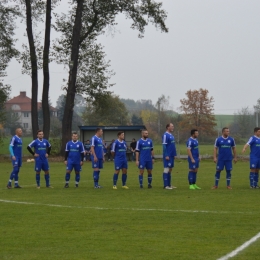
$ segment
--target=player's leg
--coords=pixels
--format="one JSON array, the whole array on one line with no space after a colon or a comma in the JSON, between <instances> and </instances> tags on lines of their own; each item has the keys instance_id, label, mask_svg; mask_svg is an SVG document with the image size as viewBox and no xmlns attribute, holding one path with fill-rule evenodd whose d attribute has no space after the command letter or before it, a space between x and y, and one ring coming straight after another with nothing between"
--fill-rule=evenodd
<instances>
[{"instance_id":1,"label":"player's leg","mask_svg":"<svg viewBox=\"0 0 260 260\"><path fill-rule=\"evenodd\" d=\"M257 159L252 158L252 160L250 157L250 171L249 178L250 184L250 188L255 188L255 177L257 180L257 176L256 178L255 175L258 171L257 169L258 165Z\"/></svg>"},{"instance_id":2,"label":"player's leg","mask_svg":"<svg viewBox=\"0 0 260 260\"><path fill-rule=\"evenodd\" d=\"M80 179L81 165L79 164L74 164L73 166L75 173L75 187L78 188L79 183Z\"/></svg>"},{"instance_id":3,"label":"player's leg","mask_svg":"<svg viewBox=\"0 0 260 260\"><path fill-rule=\"evenodd\" d=\"M254 186L255 188L259 188L258 184L259 178L259 169L257 168L254 175Z\"/></svg>"},{"instance_id":4,"label":"player's leg","mask_svg":"<svg viewBox=\"0 0 260 260\"><path fill-rule=\"evenodd\" d=\"M232 189L230 185L231 179L232 164L232 160L227 160L229 161L225 161L226 177L226 181L227 189Z\"/></svg>"},{"instance_id":5,"label":"player's leg","mask_svg":"<svg viewBox=\"0 0 260 260\"><path fill-rule=\"evenodd\" d=\"M216 167L215 180L215 185L211 188L213 189L217 189L219 184L220 174L221 172L224 168L224 161L222 161L218 160L217 163Z\"/></svg>"},{"instance_id":6,"label":"player's leg","mask_svg":"<svg viewBox=\"0 0 260 260\"><path fill-rule=\"evenodd\" d=\"M99 163L99 161L95 162L94 163L94 159L92 156L91 160L92 158L91 162L92 161L93 174L94 188L98 187L99 171L99 167L98 169Z\"/></svg>"},{"instance_id":7,"label":"player's leg","mask_svg":"<svg viewBox=\"0 0 260 260\"><path fill-rule=\"evenodd\" d=\"M42 169L45 173L44 178L45 176L46 187L49 188L53 188L50 184L50 179L49 166L47 158L44 162L43 160L42 167Z\"/></svg>"},{"instance_id":8,"label":"player's leg","mask_svg":"<svg viewBox=\"0 0 260 260\"><path fill-rule=\"evenodd\" d=\"M192 185L196 188L194 189L201 189L198 185L197 187L196 181L197 183L197 176L199 165L199 159L196 159L195 162L195 168L193 174L194 184Z\"/></svg>"},{"instance_id":9,"label":"player's leg","mask_svg":"<svg viewBox=\"0 0 260 260\"><path fill-rule=\"evenodd\" d=\"M93 178L94 176L94 182L95 188L101 188L103 187L99 185L100 168L101 170L103 167L103 159L99 159L97 163L96 162L97 166L98 167L94 168Z\"/></svg>"},{"instance_id":10,"label":"player's leg","mask_svg":"<svg viewBox=\"0 0 260 260\"><path fill-rule=\"evenodd\" d=\"M189 171L188 175L189 189L194 190L195 190L194 184L195 184L194 178L194 174L195 164L194 162L193 164L190 158L188 158Z\"/></svg>"},{"instance_id":11,"label":"player's leg","mask_svg":"<svg viewBox=\"0 0 260 260\"><path fill-rule=\"evenodd\" d=\"M37 188L40 189L40 174L41 168L42 166L40 161L36 158L35 163L36 181Z\"/></svg>"},{"instance_id":12,"label":"player's leg","mask_svg":"<svg viewBox=\"0 0 260 260\"><path fill-rule=\"evenodd\" d=\"M148 188L152 188L152 173L153 165L152 161L147 161L145 165L146 170L147 168L148 178L147 176L148 180Z\"/></svg>"},{"instance_id":13,"label":"player's leg","mask_svg":"<svg viewBox=\"0 0 260 260\"><path fill-rule=\"evenodd\" d=\"M18 167L18 162L16 157L16 160L13 160L11 159L12 164L13 168L11 173L9 179L7 186L8 189L11 189L12 187L12 180L14 179L15 173L16 172Z\"/></svg>"},{"instance_id":14,"label":"player's leg","mask_svg":"<svg viewBox=\"0 0 260 260\"><path fill-rule=\"evenodd\" d=\"M139 167L138 165L139 171L139 182L140 188L143 188L143 179L144 169L145 163L141 161L139 161Z\"/></svg>"},{"instance_id":15,"label":"player's leg","mask_svg":"<svg viewBox=\"0 0 260 260\"><path fill-rule=\"evenodd\" d=\"M120 163L118 161L114 160L114 167L115 169L113 177L113 189L115 189L116 191L117 187L117 183L120 170Z\"/></svg>"},{"instance_id":16,"label":"player's leg","mask_svg":"<svg viewBox=\"0 0 260 260\"><path fill-rule=\"evenodd\" d=\"M128 165L127 161L123 161L125 162L122 162L121 169L122 167L122 188L126 189L130 189L126 186L127 177L127 173Z\"/></svg>"},{"instance_id":17,"label":"player's leg","mask_svg":"<svg viewBox=\"0 0 260 260\"><path fill-rule=\"evenodd\" d=\"M65 184L64 188L69 188L69 183L71 175L71 173L73 169L73 165L68 163L67 162L65 177Z\"/></svg>"},{"instance_id":18,"label":"player's leg","mask_svg":"<svg viewBox=\"0 0 260 260\"><path fill-rule=\"evenodd\" d=\"M169 170L169 166L171 166L170 160L165 160L167 159L163 158L163 164L164 168L163 173L163 183L164 189L173 189L169 186L168 185L168 176L170 175L168 175L170 168Z\"/></svg>"}]
</instances>

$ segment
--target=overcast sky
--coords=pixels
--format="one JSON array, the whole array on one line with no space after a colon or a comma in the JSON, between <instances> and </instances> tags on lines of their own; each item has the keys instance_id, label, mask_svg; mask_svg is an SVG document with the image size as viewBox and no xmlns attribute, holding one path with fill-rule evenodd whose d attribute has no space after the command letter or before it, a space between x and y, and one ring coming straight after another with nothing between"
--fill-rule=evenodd
<instances>
[{"instance_id":1,"label":"overcast sky","mask_svg":"<svg viewBox=\"0 0 260 260\"><path fill-rule=\"evenodd\" d=\"M168 34L157 31L151 24L147 28L143 39L138 38L138 32L130 29L131 21L120 15L117 20L118 24L114 36L107 34L99 38L107 54L107 59L111 61L111 68L117 74L111 79L111 83L117 83L111 90L122 98L128 98L136 100L145 99L151 99L154 104L160 95L170 96L170 103L175 111L180 105L180 99L184 98L187 91L201 88L208 89L210 96L213 96L215 101L214 105L216 114L232 114L244 107L252 108L260 96L260 9L260 0L162 0L164 9L169 13L166 23L169 30ZM7 71L9 76L5 78L5 82L12 85L12 96L18 96L20 91L27 91L29 97L31 90L30 76L20 74L21 65L12 60ZM67 78L67 74L63 67L51 64L51 76L50 97L54 106L61 92L62 79ZM41 98L42 84L42 72L39 71L39 102ZM19 30L20 36L24 33Z\"/></svg>"}]
</instances>

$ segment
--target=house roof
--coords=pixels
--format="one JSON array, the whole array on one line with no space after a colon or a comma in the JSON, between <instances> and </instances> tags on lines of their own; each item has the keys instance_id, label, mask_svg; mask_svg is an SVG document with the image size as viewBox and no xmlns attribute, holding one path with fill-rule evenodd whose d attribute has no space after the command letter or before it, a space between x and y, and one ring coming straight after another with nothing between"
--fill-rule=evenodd
<instances>
[{"instance_id":1,"label":"house roof","mask_svg":"<svg viewBox=\"0 0 260 260\"><path fill-rule=\"evenodd\" d=\"M30 112L31 110L31 98L27 97L25 91L21 91L19 96L17 96L11 99L5 103L7 109L12 109L12 108L13 105L17 105L19 106L17 109L13 109L14 110L20 111L23 112ZM37 104L38 110L42 105L42 103L41 102L37 102ZM56 111L56 108L50 106L51 111ZM19 108L20 107L20 110Z\"/></svg>"}]
</instances>

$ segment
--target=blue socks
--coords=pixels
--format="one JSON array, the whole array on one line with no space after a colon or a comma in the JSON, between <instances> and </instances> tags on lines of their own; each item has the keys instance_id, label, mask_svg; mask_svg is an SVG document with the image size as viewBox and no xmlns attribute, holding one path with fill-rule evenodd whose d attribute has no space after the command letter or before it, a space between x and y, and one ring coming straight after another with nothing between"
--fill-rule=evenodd
<instances>
[{"instance_id":1,"label":"blue socks","mask_svg":"<svg viewBox=\"0 0 260 260\"><path fill-rule=\"evenodd\" d=\"M226 171L226 176L227 186L230 186L231 175L231 171L229 170Z\"/></svg>"},{"instance_id":2,"label":"blue socks","mask_svg":"<svg viewBox=\"0 0 260 260\"><path fill-rule=\"evenodd\" d=\"M40 186L40 174L37 174L36 172L36 182L37 186Z\"/></svg>"},{"instance_id":3,"label":"blue socks","mask_svg":"<svg viewBox=\"0 0 260 260\"><path fill-rule=\"evenodd\" d=\"M151 185L152 181L152 174L148 174L148 184Z\"/></svg>"},{"instance_id":4,"label":"blue socks","mask_svg":"<svg viewBox=\"0 0 260 260\"><path fill-rule=\"evenodd\" d=\"M194 184L194 178L193 180L194 175L193 177L193 172L191 171L189 171L188 176L188 180L190 185Z\"/></svg>"},{"instance_id":5,"label":"blue socks","mask_svg":"<svg viewBox=\"0 0 260 260\"><path fill-rule=\"evenodd\" d=\"M127 175L128 174L122 174L122 186L125 186L126 185Z\"/></svg>"},{"instance_id":6,"label":"blue socks","mask_svg":"<svg viewBox=\"0 0 260 260\"><path fill-rule=\"evenodd\" d=\"M80 178L80 173L76 174L75 175L75 184L79 184Z\"/></svg>"},{"instance_id":7,"label":"blue socks","mask_svg":"<svg viewBox=\"0 0 260 260\"><path fill-rule=\"evenodd\" d=\"M47 174L45 174L46 187L50 186L49 179L50 181L50 177L49 173Z\"/></svg>"},{"instance_id":8,"label":"blue socks","mask_svg":"<svg viewBox=\"0 0 260 260\"><path fill-rule=\"evenodd\" d=\"M254 187L257 187L258 186L259 174L258 173L254 173Z\"/></svg>"},{"instance_id":9,"label":"blue socks","mask_svg":"<svg viewBox=\"0 0 260 260\"><path fill-rule=\"evenodd\" d=\"M12 173L11 171L10 177L8 182L8 186L11 186L13 178L15 181L15 186L18 186L18 174L20 169L18 167L14 167Z\"/></svg>"},{"instance_id":10,"label":"blue socks","mask_svg":"<svg viewBox=\"0 0 260 260\"><path fill-rule=\"evenodd\" d=\"M69 183L70 177L70 173L66 173L65 175L65 179L66 183Z\"/></svg>"},{"instance_id":11,"label":"blue socks","mask_svg":"<svg viewBox=\"0 0 260 260\"><path fill-rule=\"evenodd\" d=\"M168 173L163 173L163 179L164 187L168 186Z\"/></svg>"},{"instance_id":12,"label":"blue socks","mask_svg":"<svg viewBox=\"0 0 260 260\"><path fill-rule=\"evenodd\" d=\"M139 183L141 187L143 184L143 175L139 175Z\"/></svg>"},{"instance_id":13,"label":"blue socks","mask_svg":"<svg viewBox=\"0 0 260 260\"><path fill-rule=\"evenodd\" d=\"M98 186L99 175L99 171L93 171L93 174L94 186Z\"/></svg>"},{"instance_id":14,"label":"blue socks","mask_svg":"<svg viewBox=\"0 0 260 260\"><path fill-rule=\"evenodd\" d=\"M171 173L169 171L168 176L168 185L170 188L171 184Z\"/></svg>"},{"instance_id":15,"label":"blue socks","mask_svg":"<svg viewBox=\"0 0 260 260\"><path fill-rule=\"evenodd\" d=\"M119 174L114 173L113 180L113 185L116 186L117 185L118 175Z\"/></svg>"},{"instance_id":16,"label":"blue socks","mask_svg":"<svg viewBox=\"0 0 260 260\"><path fill-rule=\"evenodd\" d=\"M220 177L220 172L216 171L215 178L215 186L219 186L218 185Z\"/></svg>"}]
</instances>

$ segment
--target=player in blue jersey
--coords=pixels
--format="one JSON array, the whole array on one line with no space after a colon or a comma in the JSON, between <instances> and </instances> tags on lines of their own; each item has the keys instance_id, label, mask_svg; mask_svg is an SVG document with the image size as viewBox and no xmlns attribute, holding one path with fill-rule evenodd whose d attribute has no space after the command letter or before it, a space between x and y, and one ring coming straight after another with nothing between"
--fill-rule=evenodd
<instances>
[{"instance_id":1,"label":"player in blue jersey","mask_svg":"<svg viewBox=\"0 0 260 260\"><path fill-rule=\"evenodd\" d=\"M250 187L253 188L259 188L258 183L259 178L260 160L260 127L255 127L254 130L254 136L250 137L249 141L247 142L243 148L242 152L244 153L245 152L247 147L250 146L250 173L249 177L250 181Z\"/></svg>"},{"instance_id":2,"label":"player in blue jersey","mask_svg":"<svg viewBox=\"0 0 260 260\"><path fill-rule=\"evenodd\" d=\"M235 142L233 138L229 136L230 131L229 128L225 127L222 130L222 136L217 138L215 142L214 151L214 161L216 164L215 185L211 188L213 189L217 189L218 187L220 176L221 171L225 168L226 172L226 177L227 189L232 189L230 185L231 177L232 165L232 161L233 159L235 164L237 162Z\"/></svg>"},{"instance_id":3,"label":"player in blue jersey","mask_svg":"<svg viewBox=\"0 0 260 260\"><path fill-rule=\"evenodd\" d=\"M20 169L20 168L22 165L22 140L21 138L22 134L22 130L21 128L17 128L15 133L17 133L11 139L9 146L9 150L10 152L13 169L10 175L9 181L7 185L7 188L10 189L12 188L12 180L14 179L15 186L13 187L16 188L21 188L18 183L18 176Z\"/></svg>"},{"instance_id":4,"label":"player in blue jersey","mask_svg":"<svg viewBox=\"0 0 260 260\"><path fill-rule=\"evenodd\" d=\"M163 180L164 188L167 189L172 189L177 187L172 186L171 183L171 175L172 169L174 166L174 160L177 156L175 142L174 135L173 137L172 133L174 129L174 124L170 123L166 125L166 131L163 136L162 138L163 152L163 163L164 167L163 176Z\"/></svg>"},{"instance_id":5,"label":"player in blue jersey","mask_svg":"<svg viewBox=\"0 0 260 260\"><path fill-rule=\"evenodd\" d=\"M84 147L82 143L83 142L78 141L78 136L76 132L72 132L72 140L67 143L66 145L65 154L65 158L64 162L67 167L66 168L65 182L66 181L64 188L69 188L69 185L70 175L73 169L74 169L75 173L75 186L77 189L80 180L80 176L81 166L83 165L84 155Z\"/></svg>"},{"instance_id":6,"label":"player in blue jersey","mask_svg":"<svg viewBox=\"0 0 260 260\"><path fill-rule=\"evenodd\" d=\"M84 145L85 155L85 160L87 161L91 161L91 145L89 140L88 139Z\"/></svg>"},{"instance_id":7,"label":"player in blue jersey","mask_svg":"<svg viewBox=\"0 0 260 260\"><path fill-rule=\"evenodd\" d=\"M117 189L117 184L118 176L121 169L122 171L122 188L126 189L130 189L126 186L127 174L128 165L126 155L127 147L126 143L124 140L124 132L121 131L117 133L118 139L113 143L111 151L112 156L114 156L114 160L115 172L113 178L113 189Z\"/></svg>"},{"instance_id":8,"label":"player in blue jersey","mask_svg":"<svg viewBox=\"0 0 260 260\"><path fill-rule=\"evenodd\" d=\"M189 189L195 190L196 189L202 189L196 185L197 174L199 166L200 159L199 148L198 140L197 139L199 134L197 129L192 129L191 132L191 136L188 140L186 144L187 146L188 159L189 167L188 179L189 183Z\"/></svg>"},{"instance_id":9,"label":"player in blue jersey","mask_svg":"<svg viewBox=\"0 0 260 260\"><path fill-rule=\"evenodd\" d=\"M50 179L49 168L48 157L50 153L51 149L51 146L47 139L43 139L44 135L42 130L38 130L37 133L37 139L36 139L30 143L27 147L28 151L35 157L35 162L36 182L37 188L40 189L40 173L42 169L45 173L45 177L46 187L49 188L53 188L50 184ZM31 149L34 148L34 151Z\"/></svg>"},{"instance_id":10,"label":"player in blue jersey","mask_svg":"<svg viewBox=\"0 0 260 260\"><path fill-rule=\"evenodd\" d=\"M105 160L103 151L103 147L102 140L101 138L103 134L103 130L101 128L97 128L96 130L96 134L92 137L91 142L91 156L93 172L94 188L101 188L100 184L99 186L99 181L100 169L102 169L103 168L103 164Z\"/></svg>"},{"instance_id":11,"label":"player in blue jersey","mask_svg":"<svg viewBox=\"0 0 260 260\"><path fill-rule=\"evenodd\" d=\"M143 188L143 174L145 169L147 170L148 174L148 188L152 188L152 172L154 160L154 156L153 145L152 140L148 138L148 131L146 130L142 130L142 138L137 141L136 146L135 153L136 151L136 165L138 166L139 170L139 182L140 188Z\"/></svg>"}]
</instances>

